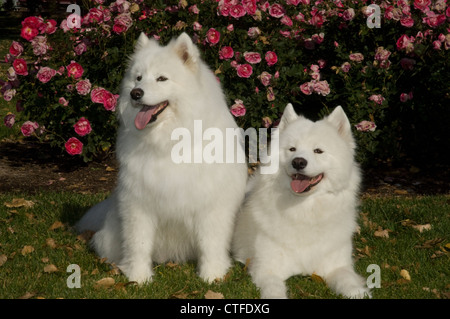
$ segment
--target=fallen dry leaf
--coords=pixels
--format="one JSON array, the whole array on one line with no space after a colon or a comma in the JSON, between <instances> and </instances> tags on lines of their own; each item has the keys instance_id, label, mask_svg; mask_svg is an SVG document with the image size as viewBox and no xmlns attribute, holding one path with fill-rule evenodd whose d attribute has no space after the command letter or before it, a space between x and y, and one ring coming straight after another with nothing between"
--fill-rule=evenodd
<instances>
[{"instance_id":1,"label":"fallen dry leaf","mask_svg":"<svg viewBox=\"0 0 450 319\"><path fill-rule=\"evenodd\" d=\"M98 289L101 288L105 289L108 288L112 287L115 283L115 281L114 279L110 277L106 277L106 278L101 279L95 283L94 288Z\"/></svg>"},{"instance_id":2,"label":"fallen dry leaf","mask_svg":"<svg viewBox=\"0 0 450 319\"><path fill-rule=\"evenodd\" d=\"M55 222L50 226L49 230L54 230L65 226L64 225L61 221L57 221Z\"/></svg>"},{"instance_id":3,"label":"fallen dry leaf","mask_svg":"<svg viewBox=\"0 0 450 319\"><path fill-rule=\"evenodd\" d=\"M47 238L46 241L46 245L51 248L53 249L57 247L55 240L52 238Z\"/></svg>"},{"instance_id":4,"label":"fallen dry leaf","mask_svg":"<svg viewBox=\"0 0 450 319\"><path fill-rule=\"evenodd\" d=\"M421 233L425 230L429 230L431 229L431 225L429 224L426 224L422 225L412 225L411 227L417 230Z\"/></svg>"},{"instance_id":5,"label":"fallen dry leaf","mask_svg":"<svg viewBox=\"0 0 450 319\"><path fill-rule=\"evenodd\" d=\"M9 208L28 207L26 208L32 207L35 203L32 201L26 200L23 198L15 198L10 202L5 202L4 205Z\"/></svg>"},{"instance_id":6,"label":"fallen dry leaf","mask_svg":"<svg viewBox=\"0 0 450 319\"><path fill-rule=\"evenodd\" d=\"M24 256L28 254L33 252L34 251L34 247L30 245L26 245L22 248L21 253Z\"/></svg>"},{"instance_id":7,"label":"fallen dry leaf","mask_svg":"<svg viewBox=\"0 0 450 319\"><path fill-rule=\"evenodd\" d=\"M87 230L77 236L77 240L81 241L81 242L85 243L89 242L95 233L96 232L89 230Z\"/></svg>"},{"instance_id":8,"label":"fallen dry leaf","mask_svg":"<svg viewBox=\"0 0 450 319\"><path fill-rule=\"evenodd\" d=\"M29 299L33 297L38 293L36 292L27 292L22 296L17 299Z\"/></svg>"},{"instance_id":9,"label":"fallen dry leaf","mask_svg":"<svg viewBox=\"0 0 450 319\"><path fill-rule=\"evenodd\" d=\"M2 266L7 260L8 259L6 255L5 254L1 254L3 255L0 255L0 266Z\"/></svg>"},{"instance_id":10,"label":"fallen dry leaf","mask_svg":"<svg viewBox=\"0 0 450 319\"><path fill-rule=\"evenodd\" d=\"M410 275L408 271L404 269L403 268L400 272L400 276L406 280L411 281L411 279Z\"/></svg>"},{"instance_id":11,"label":"fallen dry leaf","mask_svg":"<svg viewBox=\"0 0 450 319\"><path fill-rule=\"evenodd\" d=\"M58 271L57 267L53 264L48 264L50 265L46 265L44 268L44 272L47 273L52 273Z\"/></svg>"},{"instance_id":12,"label":"fallen dry leaf","mask_svg":"<svg viewBox=\"0 0 450 319\"><path fill-rule=\"evenodd\" d=\"M389 232L392 231L388 229L384 229L384 230L379 226L377 231L374 232L374 236L382 238L389 238Z\"/></svg>"},{"instance_id":13,"label":"fallen dry leaf","mask_svg":"<svg viewBox=\"0 0 450 319\"><path fill-rule=\"evenodd\" d=\"M205 295L204 294L205 299L224 299L224 295L221 293L215 292L211 290L208 290Z\"/></svg>"},{"instance_id":14,"label":"fallen dry leaf","mask_svg":"<svg viewBox=\"0 0 450 319\"><path fill-rule=\"evenodd\" d=\"M428 248L432 248L437 245L444 241L444 239L442 238L434 238L436 239L431 239L426 241L421 245L417 245L413 247L416 248L422 248L426 249Z\"/></svg>"},{"instance_id":15,"label":"fallen dry leaf","mask_svg":"<svg viewBox=\"0 0 450 319\"><path fill-rule=\"evenodd\" d=\"M314 282L321 283L325 283L324 279L321 276L317 275L314 271L311 276L311 278Z\"/></svg>"}]
</instances>

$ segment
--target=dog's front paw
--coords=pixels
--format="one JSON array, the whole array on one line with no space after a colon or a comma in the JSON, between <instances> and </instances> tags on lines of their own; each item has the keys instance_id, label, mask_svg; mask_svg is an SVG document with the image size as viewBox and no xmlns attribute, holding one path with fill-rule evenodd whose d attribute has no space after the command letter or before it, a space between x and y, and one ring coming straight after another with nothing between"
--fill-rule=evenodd
<instances>
[{"instance_id":1,"label":"dog's front paw","mask_svg":"<svg viewBox=\"0 0 450 319\"><path fill-rule=\"evenodd\" d=\"M211 262L209 263L202 263L199 268L199 276L206 282L211 283L217 280L223 280L230 266L229 262L216 263L218 262Z\"/></svg>"},{"instance_id":2,"label":"dog's front paw","mask_svg":"<svg viewBox=\"0 0 450 319\"><path fill-rule=\"evenodd\" d=\"M372 298L372 296L370 290L370 289L363 287L354 287L356 288L349 289L346 291L344 293L345 296L352 299L357 299Z\"/></svg>"},{"instance_id":3,"label":"dog's front paw","mask_svg":"<svg viewBox=\"0 0 450 319\"><path fill-rule=\"evenodd\" d=\"M128 280L137 282L139 284L144 284L148 283L152 281L152 278L153 272L150 266L146 264L124 264L126 265L118 266L128 279Z\"/></svg>"}]
</instances>

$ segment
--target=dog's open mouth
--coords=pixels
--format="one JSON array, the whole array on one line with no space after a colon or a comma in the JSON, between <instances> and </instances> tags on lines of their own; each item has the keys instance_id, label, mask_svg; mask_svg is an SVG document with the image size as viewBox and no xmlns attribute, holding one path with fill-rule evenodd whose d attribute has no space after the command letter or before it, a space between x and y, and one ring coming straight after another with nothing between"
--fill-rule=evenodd
<instances>
[{"instance_id":1,"label":"dog's open mouth","mask_svg":"<svg viewBox=\"0 0 450 319\"><path fill-rule=\"evenodd\" d=\"M138 130L140 130L144 129L147 125L147 124L156 120L158 115L163 112L166 107L167 107L169 103L168 101L165 101L155 105L148 105L140 104L142 105L142 109L140 110L136 116L135 121L135 125Z\"/></svg>"},{"instance_id":2,"label":"dog's open mouth","mask_svg":"<svg viewBox=\"0 0 450 319\"><path fill-rule=\"evenodd\" d=\"M300 194L300 193L304 193L309 191L320 182L323 178L323 173L320 174L316 176L312 177L311 177L301 174L293 174L292 176L291 187L294 192Z\"/></svg>"}]
</instances>

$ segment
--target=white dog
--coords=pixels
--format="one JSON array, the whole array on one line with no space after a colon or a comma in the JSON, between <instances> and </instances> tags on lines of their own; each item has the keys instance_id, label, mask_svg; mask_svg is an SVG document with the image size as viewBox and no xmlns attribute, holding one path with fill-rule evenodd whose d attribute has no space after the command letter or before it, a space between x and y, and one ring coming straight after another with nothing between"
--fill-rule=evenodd
<instances>
[{"instance_id":1,"label":"white dog","mask_svg":"<svg viewBox=\"0 0 450 319\"><path fill-rule=\"evenodd\" d=\"M227 128L238 128L226 104L220 85L212 72L201 59L197 48L187 34L184 33L164 47L141 33L133 55L121 85L119 112L120 125L117 143L117 155L120 166L117 188L110 197L92 208L77 225L78 231L91 230L96 231L91 243L98 255L116 263L128 278L139 283L150 281L153 273L152 262L156 262L198 260L199 276L209 282L224 276L231 263L229 253L236 214L244 197L247 177L247 167L245 163L189 163L174 161L172 153L177 141L172 139L173 131L181 128L194 134L194 121L201 124L204 129L213 128L223 131ZM194 145L193 153L203 151Z\"/></svg>"},{"instance_id":2,"label":"white dog","mask_svg":"<svg viewBox=\"0 0 450 319\"><path fill-rule=\"evenodd\" d=\"M281 119L278 131L279 135L274 137L279 144L279 149L272 148L271 152L278 152L280 167L276 174L257 174L251 182L253 186L238 217L232 247L235 257L244 264L249 258L249 271L255 284L261 289L261 298L287 298L287 293L284 281L290 277L298 274L309 275L314 273L320 276L339 294L353 298L360 298L370 294L360 276L354 272L352 257L352 236L356 228L356 214L357 198L360 181L360 172L354 160L354 142L349 121L341 107L337 107L327 118L314 122L297 115L289 103Z\"/></svg>"}]
</instances>

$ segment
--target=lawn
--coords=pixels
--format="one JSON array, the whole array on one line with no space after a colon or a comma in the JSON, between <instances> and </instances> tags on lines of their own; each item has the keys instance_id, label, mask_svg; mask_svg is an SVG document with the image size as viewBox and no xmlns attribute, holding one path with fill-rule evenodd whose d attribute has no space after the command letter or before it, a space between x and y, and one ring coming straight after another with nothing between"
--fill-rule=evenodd
<instances>
[{"instance_id":1,"label":"lawn","mask_svg":"<svg viewBox=\"0 0 450 319\"><path fill-rule=\"evenodd\" d=\"M151 285L139 286L127 280L118 269L95 256L82 236L78 236L73 230L73 225L90 206L105 198L107 194L81 194L42 191L34 195L19 193L0 194L0 298L156 298L195 299L216 296L232 299L250 299L259 298L259 292L252 283L242 264L235 262L224 281L209 285L201 281L196 275L196 263L154 265L155 276ZM380 288L373 288L373 297L382 299L403 298L448 298L450 294L450 240L449 236L450 222L450 197L443 195L418 197L365 197L360 208L360 231L355 236L355 258L357 271L366 278L376 273L366 270L370 264L379 265ZM316 276L295 276L288 280L290 298L339 298ZM66 271L73 264L79 266L79 278L73 270ZM80 283L80 288L69 288Z\"/></svg>"}]
</instances>

